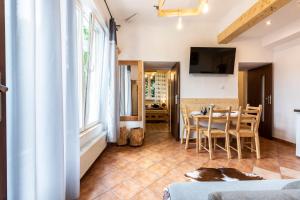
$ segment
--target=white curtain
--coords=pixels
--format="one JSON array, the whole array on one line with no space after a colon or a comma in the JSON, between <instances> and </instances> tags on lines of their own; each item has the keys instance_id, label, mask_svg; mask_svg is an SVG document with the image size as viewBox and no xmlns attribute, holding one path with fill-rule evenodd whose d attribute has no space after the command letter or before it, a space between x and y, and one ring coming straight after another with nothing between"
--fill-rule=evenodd
<instances>
[{"instance_id":1,"label":"white curtain","mask_svg":"<svg viewBox=\"0 0 300 200\"><path fill-rule=\"evenodd\" d=\"M6 0L6 12L7 80L9 88L7 105L8 111L8 199L15 200L48 200L78 199L80 183L80 155L79 134L76 57L75 0Z\"/></svg>"},{"instance_id":2,"label":"white curtain","mask_svg":"<svg viewBox=\"0 0 300 200\"><path fill-rule=\"evenodd\" d=\"M117 44L116 33L117 29L116 24L113 18L110 19L109 30L109 49L108 58L109 72L108 77L109 75L108 95L107 104L108 102L107 114L107 118L108 142L116 142L118 137L119 129L120 109L120 105L119 82L119 70L117 64Z\"/></svg>"},{"instance_id":3,"label":"white curtain","mask_svg":"<svg viewBox=\"0 0 300 200\"><path fill-rule=\"evenodd\" d=\"M120 115L123 116L128 116L132 115L132 107L131 102L132 104L131 85L131 73L130 66L125 65L121 65L120 67L119 65L120 75L119 79L120 81Z\"/></svg>"}]
</instances>

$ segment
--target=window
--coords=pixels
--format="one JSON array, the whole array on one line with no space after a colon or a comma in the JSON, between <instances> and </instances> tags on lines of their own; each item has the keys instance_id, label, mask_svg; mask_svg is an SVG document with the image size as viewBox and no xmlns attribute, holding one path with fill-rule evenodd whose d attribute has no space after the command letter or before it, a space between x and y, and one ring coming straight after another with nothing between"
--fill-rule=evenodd
<instances>
[{"instance_id":1,"label":"window","mask_svg":"<svg viewBox=\"0 0 300 200\"><path fill-rule=\"evenodd\" d=\"M145 73L145 95L146 99L154 99L155 97L155 73Z\"/></svg>"},{"instance_id":2,"label":"window","mask_svg":"<svg viewBox=\"0 0 300 200\"><path fill-rule=\"evenodd\" d=\"M79 118L80 122L80 126L81 132L99 123L100 121L100 97L101 79L103 66L105 41L105 32L95 17L89 11L85 11L82 7L78 5L76 10L77 18L77 36L78 68L78 90L80 107L79 110L80 114Z\"/></svg>"}]
</instances>

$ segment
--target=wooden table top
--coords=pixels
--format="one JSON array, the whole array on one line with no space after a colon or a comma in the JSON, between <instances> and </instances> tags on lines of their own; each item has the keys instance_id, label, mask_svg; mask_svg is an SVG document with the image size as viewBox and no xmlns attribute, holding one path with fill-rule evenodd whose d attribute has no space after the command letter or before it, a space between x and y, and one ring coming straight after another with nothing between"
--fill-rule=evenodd
<instances>
[{"instance_id":1,"label":"wooden table top","mask_svg":"<svg viewBox=\"0 0 300 200\"><path fill-rule=\"evenodd\" d=\"M197 119L209 119L209 115L191 115L192 118ZM228 116L223 115L221 116L216 116L213 118L217 118L224 119ZM245 115L245 114L241 116L246 117L252 118L256 116L252 115L248 115L250 114ZM238 118L238 115L234 115L229 117L232 119L234 119Z\"/></svg>"}]
</instances>

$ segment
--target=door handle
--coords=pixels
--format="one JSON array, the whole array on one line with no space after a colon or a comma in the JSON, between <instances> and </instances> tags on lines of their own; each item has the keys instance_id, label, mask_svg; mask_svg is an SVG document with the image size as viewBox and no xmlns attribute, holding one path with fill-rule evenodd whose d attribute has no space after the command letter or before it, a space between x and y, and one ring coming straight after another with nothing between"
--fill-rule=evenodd
<instances>
[{"instance_id":1,"label":"door handle","mask_svg":"<svg viewBox=\"0 0 300 200\"><path fill-rule=\"evenodd\" d=\"M3 86L0 82L0 122L2 122L2 97L3 95L1 94L5 94L8 90L8 86L7 88L4 84ZM0 79L1 77L1 72L0 74Z\"/></svg>"},{"instance_id":2,"label":"door handle","mask_svg":"<svg viewBox=\"0 0 300 200\"><path fill-rule=\"evenodd\" d=\"M8 91L8 87L7 87L4 85L0 84L0 92L5 93Z\"/></svg>"},{"instance_id":3,"label":"door handle","mask_svg":"<svg viewBox=\"0 0 300 200\"><path fill-rule=\"evenodd\" d=\"M265 99L266 103L270 105L272 104L272 95L268 95Z\"/></svg>"}]
</instances>

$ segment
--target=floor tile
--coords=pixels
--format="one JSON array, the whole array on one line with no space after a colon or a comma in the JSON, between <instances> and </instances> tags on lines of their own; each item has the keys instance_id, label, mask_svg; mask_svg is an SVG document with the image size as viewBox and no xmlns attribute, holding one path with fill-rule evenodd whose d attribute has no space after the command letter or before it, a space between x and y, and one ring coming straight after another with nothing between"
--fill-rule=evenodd
<instances>
[{"instance_id":1,"label":"floor tile","mask_svg":"<svg viewBox=\"0 0 300 200\"><path fill-rule=\"evenodd\" d=\"M124 198L120 199L111 191L109 191L93 199L94 200L121 200Z\"/></svg>"},{"instance_id":2,"label":"floor tile","mask_svg":"<svg viewBox=\"0 0 300 200\"><path fill-rule=\"evenodd\" d=\"M162 200L162 196L156 194L150 190L148 189L146 189L142 191L133 197L132 200Z\"/></svg>"},{"instance_id":3,"label":"floor tile","mask_svg":"<svg viewBox=\"0 0 300 200\"><path fill-rule=\"evenodd\" d=\"M154 173L147 170L145 171L144 171L137 173L138 174L134 176L133 179L139 183L142 187L146 187L148 186L158 179L159 177L158 175Z\"/></svg>"},{"instance_id":4,"label":"floor tile","mask_svg":"<svg viewBox=\"0 0 300 200\"><path fill-rule=\"evenodd\" d=\"M123 199L130 199L136 195L138 193L144 189L139 183L132 179L127 179L120 184L116 186L112 189L113 192L118 198Z\"/></svg>"},{"instance_id":5,"label":"floor tile","mask_svg":"<svg viewBox=\"0 0 300 200\"><path fill-rule=\"evenodd\" d=\"M190 145L188 150L179 142L173 139L169 133L167 124L147 124L146 130L144 146L135 148L128 146L118 146L109 144L105 151L98 158L90 169L81 180L81 194L80 199L87 200L121 200L125 199L138 200L150 200L162 199L163 190L168 184L176 182L185 182L190 180L184 176L185 173L201 167L210 167L214 168L221 167L231 167L247 173L255 173L266 179L275 179L300 178L300 158L295 157L295 147L293 146L261 138L261 155L262 159L256 160L256 154L247 150L243 150L243 159L238 160L236 152L232 151L232 159L228 160L225 152L216 149L214 154L215 160L210 160L207 152L196 153L194 144Z\"/></svg>"}]
</instances>

